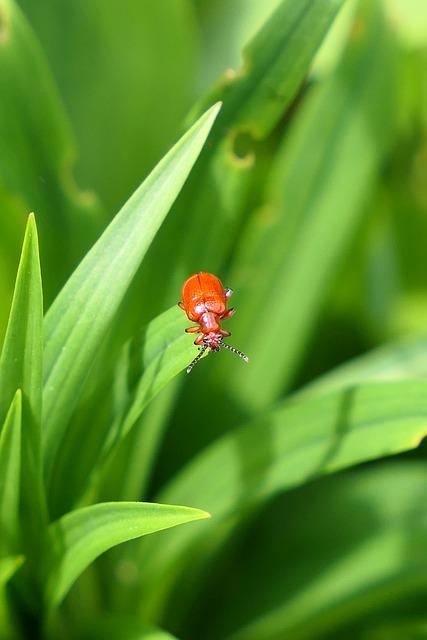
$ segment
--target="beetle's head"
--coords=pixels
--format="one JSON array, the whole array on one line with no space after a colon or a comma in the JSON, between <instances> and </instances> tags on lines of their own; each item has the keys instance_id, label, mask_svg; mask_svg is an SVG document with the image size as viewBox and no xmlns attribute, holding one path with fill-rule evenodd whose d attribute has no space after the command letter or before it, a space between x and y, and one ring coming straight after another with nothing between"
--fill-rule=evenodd
<instances>
[{"instance_id":1,"label":"beetle's head","mask_svg":"<svg viewBox=\"0 0 427 640\"><path fill-rule=\"evenodd\" d=\"M203 340L204 346L212 351L219 351L220 349L223 338L222 334L218 332L211 332L206 334Z\"/></svg>"},{"instance_id":2,"label":"beetle's head","mask_svg":"<svg viewBox=\"0 0 427 640\"><path fill-rule=\"evenodd\" d=\"M205 335L203 339L203 344L200 348L200 352L187 368L187 373L190 373L192 369L203 356L204 352L207 350L218 352L220 348L224 348L230 351L235 354L246 362L250 360L245 354L234 347L224 342L223 341L223 335L218 332L211 332Z\"/></svg>"}]
</instances>

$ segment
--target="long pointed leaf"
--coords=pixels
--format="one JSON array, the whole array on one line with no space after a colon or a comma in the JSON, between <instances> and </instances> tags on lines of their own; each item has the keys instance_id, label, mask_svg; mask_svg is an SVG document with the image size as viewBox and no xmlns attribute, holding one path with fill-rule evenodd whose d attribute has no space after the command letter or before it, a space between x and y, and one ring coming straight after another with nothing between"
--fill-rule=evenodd
<instances>
[{"instance_id":1,"label":"long pointed leaf","mask_svg":"<svg viewBox=\"0 0 427 640\"><path fill-rule=\"evenodd\" d=\"M251 133L257 139L265 137L281 117L297 91L319 46L343 3L343 0L283 0L243 51L243 64L236 74L227 72L214 89L206 95L202 103L202 108L213 101L219 99L224 100L224 108L218 120L218 125L227 128L232 124L235 129Z\"/></svg>"},{"instance_id":2,"label":"long pointed leaf","mask_svg":"<svg viewBox=\"0 0 427 640\"><path fill-rule=\"evenodd\" d=\"M252 218L236 254L235 266L228 280L241 294L242 298L235 324L243 349L251 354L251 365L244 375L239 375L229 390L246 410L265 408L285 391L292 381L341 260L364 214L366 198L372 188L391 140L394 126L394 114L391 107L395 93L395 51L391 37L382 19L380 7L372 6L368 16L358 16L364 23L363 35L351 42L342 63L333 77L308 96L279 152L271 178L265 206ZM354 157L361 158L355 165Z\"/></svg>"},{"instance_id":3,"label":"long pointed leaf","mask_svg":"<svg viewBox=\"0 0 427 640\"><path fill-rule=\"evenodd\" d=\"M194 125L162 160L124 206L72 275L47 314L45 328L46 341L45 346L44 411L46 422L44 445L46 469L49 475L54 457L92 361L110 325L115 313L153 238L178 194L201 150L219 109L216 104Z\"/></svg>"},{"instance_id":4,"label":"long pointed leaf","mask_svg":"<svg viewBox=\"0 0 427 640\"><path fill-rule=\"evenodd\" d=\"M32 213L28 219L16 281L13 301L0 361L0 422L3 421L17 388L21 388L24 396L27 400L35 418L40 421L41 409L42 349L42 327L43 307L42 290L37 233L34 216Z\"/></svg>"},{"instance_id":5,"label":"long pointed leaf","mask_svg":"<svg viewBox=\"0 0 427 640\"><path fill-rule=\"evenodd\" d=\"M235 516L245 508L269 499L278 493L302 484L313 478L365 461L415 448L427 433L427 381L406 381L398 383L373 383L305 399L285 402L274 411L263 415L246 427L228 434L200 453L160 494L160 501L184 503L191 499L210 511L214 517L212 528L227 517ZM195 553L195 540L200 538L202 531L175 532L170 538L170 546L163 541L162 548L153 540L144 551L145 577L150 583L150 593L146 594L143 606L144 611L156 610L164 597L163 590L168 588L162 580L164 570L168 571L185 563L184 551Z\"/></svg>"},{"instance_id":6,"label":"long pointed leaf","mask_svg":"<svg viewBox=\"0 0 427 640\"><path fill-rule=\"evenodd\" d=\"M22 411L22 396L21 391L17 390L6 418L0 437L0 551L4 551L5 548L12 551L16 549L18 541L18 534L21 463L21 433Z\"/></svg>"},{"instance_id":7,"label":"long pointed leaf","mask_svg":"<svg viewBox=\"0 0 427 640\"><path fill-rule=\"evenodd\" d=\"M40 441L42 390L42 337L43 299L37 231L34 215L30 214L28 221L18 271L12 305L0 362L0 423L3 419L17 388L22 390L22 479L23 511L35 533L40 530L46 516L42 477Z\"/></svg>"},{"instance_id":8,"label":"long pointed leaf","mask_svg":"<svg viewBox=\"0 0 427 640\"><path fill-rule=\"evenodd\" d=\"M186 507L149 503L120 502L116 503L102 503L70 512L50 526L50 538L47 583L47 598L50 603L57 604L61 601L75 580L90 563L107 550L123 542L158 531L196 520L210 517L206 512Z\"/></svg>"},{"instance_id":9,"label":"long pointed leaf","mask_svg":"<svg viewBox=\"0 0 427 640\"><path fill-rule=\"evenodd\" d=\"M207 106L220 99L224 104L212 135L212 144L197 169L197 178L185 190L180 199L174 219L168 220L168 234L162 234L162 254L168 256L172 251L175 257L175 268L172 277L156 262L149 271L145 285L156 291L166 283L165 304L171 304L184 278L201 267L216 272L223 268L242 218L246 215L249 193L259 178L255 161L259 157L262 163L262 151L258 156L253 144L253 138L264 140L283 117L307 74L315 53L343 2L338 0L282 0L277 10L266 22L244 50L242 66L236 72L228 70L193 110L191 118L202 113ZM181 239L178 247L175 239L183 225L188 225L188 232ZM239 148L240 137L248 148L243 153ZM208 228L209 242L205 242Z\"/></svg>"},{"instance_id":10,"label":"long pointed leaf","mask_svg":"<svg viewBox=\"0 0 427 640\"><path fill-rule=\"evenodd\" d=\"M188 323L184 314L175 306L154 319L145 329L142 348L133 356L140 360L141 376L133 392L130 396L129 404L120 424L120 437L125 436L140 417L145 407L169 381L185 368L198 352L196 348L185 332Z\"/></svg>"},{"instance_id":11,"label":"long pointed leaf","mask_svg":"<svg viewBox=\"0 0 427 640\"><path fill-rule=\"evenodd\" d=\"M117 411L112 422L98 424L92 438L86 435L93 424L92 414L88 412L85 419L79 417L68 436L65 447L58 456L55 472L55 479L52 483L51 503L55 513L55 503L59 506L73 504L88 487L88 479L98 474L100 467L104 467L106 477L102 478L102 484L107 483L102 494L110 498L133 499L133 497L118 496L112 488L115 482L123 483L124 475L131 470L126 462L126 472L112 477L108 466L114 453L150 403L165 386L187 366L197 352L193 342L185 332L188 322L181 310L176 306L156 317L135 337L124 345L116 370L120 383L122 399L120 411ZM140 436L140 446L148 453L147 448L151 449L157 436L143 427L144 431ZM134 471L137 476L144 475L142 468L145 464L135 450L135 442L133 442L131 456L134 460ZM79 457L80 462L78 470L75 469L75 460L81 449L81 442L84 437L86 442L84 455ZM102 388L95 398L99 403L111 387L111 382L109 387ZM161 412L169 411L164 402L160 408ZM64 494L64 483L68 488ZM140 498L139 492L134 498ZM122 451L127 458L128 454Z\"/></svg>"},{"instance_id":12,"label":"long pointed leaf","mask_svg":"<svg viewBox=\"0 0 427 640\"><path fill-rule=\"evenodd\" d=\"M314 475L318 476L381 455L388 455L416 447L427 432L427 381L421 380L398 382L365 384L299 401L285 402L274 411L264 415L247 427L224 436L200 454L161 494L162 500L188 500L189 496L202 503L216 515L224 515L247 501L251 503L279 491L304 482ZM222 470L215 487L203 478L215 474L214 469ZM246 466L244 477L237 472L242 463ZM271 445L271 456L267 455ZM200 493L194 491L199 486Z\"/></svg>"}]
</instances>

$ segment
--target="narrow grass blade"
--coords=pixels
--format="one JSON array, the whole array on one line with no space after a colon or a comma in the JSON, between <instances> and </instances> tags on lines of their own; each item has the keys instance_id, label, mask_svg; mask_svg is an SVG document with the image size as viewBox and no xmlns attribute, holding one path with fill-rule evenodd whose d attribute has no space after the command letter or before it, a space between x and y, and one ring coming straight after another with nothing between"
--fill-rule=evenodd
<instances>
[{"instance_id":1,"label":"narrow grass blade","mask_svg":"<svg viewBox=\"0 0 427 640\"><path fill-rule=\"evenodd\" d=\"M47 476L51 471L54 458L94 357L135 274L152 240L178 194L201 150L219 109L216 104L199 120L163 159L124 206L72 275L48 312L45 323L45 337L44 413L46 426L44 434L44 450Z\"/></svg>"},{"instance_id":2,"label":"narrow grass blade","mask_svg":"<svg viewBox=\"0 0 427 640\"><path fill-rule=\"evenodd\" d=\"M6 410L10 404L17 389L22 390L22 486L23 512L28 520L27 524L34 528L34 532L40 531L46 516L46 508L42 480L40 437L42 390L42 353L43 343L42 336L43 298L37 232L34 216L32 213L28 220L16 282L12 306L0 361L0 421L4 420Z\"/></svg>"},{"instance_id":3,"label":"narrow grass blade","mask_svg":"<svg viewBox=\"0 0 427 640\"><path fill-rule=\"evenodd\" d=\"M197 169L197 174L180 199L175 220L168 220L168 234L162 234L158 257L147 275L144 285L157 292L167 283L164 295L165 305L170 305L185 278L203 265L211 272L219 272L227 260L242 218L246 215L249 198L260 176L256 174L262 163L263 151L259 153L260 164L255 164L258 157L253 138L264 140L283 116L294 98L306 75L316 51L341 5L343 0L283 0L277 10L251 41L245 51L242 67L236 72L228 70L190 114L191 120L201 114L212 101L223 100L223 106L212 134L211 145ZM176 256L174 277L171 281L160 261L166 263L171 252ZM184 225L188 230L177 247L176 239ZM206 243L207 230L210 239Z\"/></svg>"},{"instance_id":4,"label":"narrow grass blade","mask_svg":"<svg viewBox=\"0 0 427 640\"><path fill-rule=\"evenodd\" d=\"M228 517L237 518L248 507L265 502L275 495L318 477L365 461L415 448L427 433L427 381L408 381L396 383L372 383L300 400L285 402L274 411L261 415L253 423L221 438L194 458L158 496L161 501L184 503L192 500L202 505L213 514L212 528ZM203 531L178 531L160 546L152 540L144 552L145 569L144 578L151 586L142 607L146 613L164 604L164 571L171 572L171 565L179 572L191 555L195 558L195 543L209 533L204 526Z\"/></svg>"},{"instance_id":5,"label":"narrow grass blade","mask_svg":"<svg viewBox=\"0 0 427 640\"><path fill-rule=\"evenodd\" d=\"M224 100L224 108L218 120L218 132L232 124L234 129L248 132L257 139L264 138L276 124L292 100L306 75L315 54L344 0L283 0L252 40L243 50L243 65L237 72L229 71L206 97L198 108L204 109L214 99Z\"/></svg>"},{"instance_id":6,"label":"narrow grass blade","mask_svg":"<svg viewBox=\"0 0 427 640\"><path fill-rule=\"evenodd\" d=\"M37 232L34 216L32 213L28 220L16 282L14 296L7 329L0 360L0 422L3 421L17 388L21 388L35 419L40 421L41 411L42 348L42 329L43 303Z\"/></svg>"},{"instance_id":7,"label":"narrow grass blade","mask_svg":"<svg viewBox=\"0 0 427 640\"><path fill-rule=\"evenodd\" d=\"M22 411L22 394L18 389L12 402L0 435L0 552L4 553L5 549L12 552L17 549L19 542L19 507L21 476L21 433Z\"/></svg>"},{"instance_id":8,"label":"narrow grass blade","mask_svg":"<svg viewBox=\"0 0 427 640\"><path fill-rule=\"evenodd\" d=\"M140 353L136 352L136 357L141 358L142 373L130 398L128 408L123 418L120 430L120 437L126 435L139 418L150 400L171 380L178 374L184 370L197 353L197 349L185 331L189 322L180 309L176 307L167 311L156 318L148 325L144 335L144 345Z\"/></svg>"},{"instance_id":9,"label":"narrow grass blade","mask_svg":"<svg viewBox=\"0 0 427 640\"><path fill-rule=\"evenodd\" d=\"M148 405L141 416L132 427L130 432L123 438L111 452L111 458L102 470L102 477L99 483L100 495L111 496L116 500L134 500L145 499L151 473L160 450L162 438L178 392L181 388L182 379L174 381Z\"/></svg>"},{"instance_id":10,"label":"narrow grass blade","mask_svg":"<svg viewBox=\"0 0 427 640\"><path fill-rule=\"evenodd\" d=\"M89 479L94 479L121 444L129 432L139 419L149 403L178 374L182 372L197 352L193 342L185 332L188 322L180 309L176 306L155 318L121 349L113 381L109 376L94 395L87 411L77 413L58 456L51 485L50 502L54 513L62 513L73 506L88 488ZM120 482L125 478L120 471L118 475L105 478L105 491L100 492L109 498L122 499L112 487L116 479ZM107 395L114 396L113 406L105 417L98 407L104 404ZM141 435L145 446L150 446L150 431ZM136 474L142 473L143 460L135 460ZM81 443L84 438L86 448L81 453ZM130 470L126 461L124 475ZM79 467L75 467L76 455L79 459ZM130 456L135 455L135 446ZM111 474L106 469L107 477ZM151 437L156 438L154 432ZM102 419L97 419L100 414Z\"/></svg>"},{"instance_id":11,"label":"narrow grass blade","mask_svg":"<svg viewBox=\"0 0 427 640\"><path fill-rule=\"evenodd\" d=\"M48 553L47 590L46 594L47 600L51 605L57 605L64 597L73 583L86 567L101 554L118 544L129 540L188 522L209 517L206 512L193 508L151 503L118 502L120 503L102 503L70 512L51 525Z\"/></svg>"},{"instance_id":12,"label":"narrow grass blade","mask_svg":"<svg viewBox=\"0 0 427 640\"><path fill-rule=\"evenodd\" d=\"M343 255L361 222L367 197L375 182L394 130L393 98L395 91L395 50L378 6L373 6L368 16L358 16L364 25L362 35L352 41L342 63L333 77L308 96L280 150L271 177L265 204L252 219L241 242L229 280L240 294L239 315L234 322L242 348L251 355L251 363L244 375L238 375L236 366L235 382L230 389L233 395L246 410L261 410L288 389L304 354L305 346L319 316Z\"/></svg>"}]
</instances>

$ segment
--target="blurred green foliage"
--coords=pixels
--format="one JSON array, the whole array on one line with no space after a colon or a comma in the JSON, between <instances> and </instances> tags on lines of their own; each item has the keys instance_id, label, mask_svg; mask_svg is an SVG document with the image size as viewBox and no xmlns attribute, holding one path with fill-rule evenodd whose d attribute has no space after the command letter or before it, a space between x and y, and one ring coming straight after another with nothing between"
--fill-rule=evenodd
<instances>
[{"instance_id":1,"label":"blurred green foliage","mask_svg":"<svg viewBox=\"0 0 427 640\"><path fill-rule=\"evenodd\" d=\"M427 5L419 0L168 0L159 3L146 0L0 0L0 344L0 638L161 640L402 639L427 637L426 455L422 441L427 432ZM207 357L187 379L182 371L197 352L185 330L188 322L176 305L183 280L195 271L213 271L233 290L237 314L230 322L231 342L251 356L248 367L225 352Z\"/></svg>"}]
</instances>

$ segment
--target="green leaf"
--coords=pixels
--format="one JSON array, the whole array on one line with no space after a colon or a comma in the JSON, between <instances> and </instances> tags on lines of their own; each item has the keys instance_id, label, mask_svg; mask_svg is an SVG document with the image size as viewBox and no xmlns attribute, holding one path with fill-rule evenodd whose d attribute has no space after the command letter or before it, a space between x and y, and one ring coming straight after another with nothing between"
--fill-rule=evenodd
<instances>
[{"instance_id":1,"label":"green leaf","mask_svg":"<svg viewBox=\"0 0 427 640\"><path fill-rule=\"evenodd\" d=\"M194 89L194 77L199 67L198 27L191 4L180 0L168 0L167 13L162 3L123 0L118 12L115 3L106 3L102 0L75 0L65 5L54 0L38 2L19 0L41 41L70 116L79 146L77 170L82 182L95 188L109 212L113 213L134 187L175 139L178 126L187 112ZM57 27L59 23L67 24L67 38L63 37ZM127 96L122 100L108 100L108 95Z\"/></svg>"},{"instance_id":2,"label":"green leaf","mask_svg":"<svg viewBox=\"0 0 427 640\"><path fill-rule=\"evenodd\" d=\"M12 402L0 435L0 551L16 549L18 541L19 511L21 469L21 433L22 411L22 393L18 389Z\"/></svg>"},{"instance_id":3,"label":"green leaf","mask_svg":"<svg viewBox=\"0 0 427 640\"><path fill-rule=\"evenodd\" d=\"M24 556L7 556L0 558L0 631L2 639L8 640L16 637L16 633L13 632L13 625L11 619L11 612L9 608L5 591L5 588L8 582L13 576L24 562Z\"/></svg>"},{"instance_id":4,"label":"green leaf","mask_svg":"<svg viewBox=\"0 0 427 640\"><path fill-rule=\"evenodd\" d=\"M50 540L48 548L47 599L53 605L59 604L73 583L88 565L100 555L116 545L129 540L188 522L209 517L206 512L194 508L151 503L117 502L119 503L102 503L79 509L65 515L50 526Z\"/></svg>"},{"instance_id":5,"label":"green leaf","mask_svg":"<svg viewBox=\"0 0 427 640\"><path fill-rule=\"evenodd\" d=\"M200 152L219 109L216 104L196 123L162 160L124 206L72 275L48 312L45 323L45 349L44 412L46 423L44 446L46 469L48 476L51 470L54 458L94 357L102 342L127 289L156 233L187 177Z\"/></svg>"},{"instance_id":6,"label":"green leaf","mask_svg":"<svg viewBox=\"0 0 427 640\"><path fill-rule=\"evenodd\" d=\"M346 363L321 376L298 392L298 396L308 393L323 393L334 389L347 387L372 380L400 380L408 378L427 378L427 338L412 338L384 345Z\"/></svg>"},{"instance_id":7,"label":"green leaf","mask_svg":"<svg viewBox=\"0 0 427 640\"><path fill-rule=\"evenodd\" d=\"M24 556L8 556L0 559L0 588L4 586L14 574L22 564L24 561Z\"/></svg>"},{"instance_id":8,"label":"green leaf","mask_svg":"<svg viewBox=\"0 0 427 640\"><path fill-rule=\"evenodd\" d=\"M101 616L97 616L97 619L88 621L82 629L79 629L78 637L82 640L97 640L102 637L105 640L136 640L177 640L174 636L163 630L143 623L138 619L127 615L109 614L105 614Z\"/></svg>"},{"instance_id":9,"label":"green leaf","mask_svg":"<svg viewBox=\"0 0 427 640\"><path fill-rule=\"evenodd\" d=\"M42 287L38 247L37 230L33 213L28 219L15 287L14 296L7 329L0 360L0 422L3 421L17 388L21 388L24 396L27 400L34 418L40 422L41 410L42 348L42 328L43 308Z\"/></svg>"},{"instance_id":10,"label":"green leaf","mask_svg":"<svg viewBox=\"0 0 427 640\"><path fill-rule=\"evenodd\" d=\"M184 330L188 325L188 319L178 307L174 307L154 319L147 327L144 333L143 347L140 353L136 352L137 357L141 358L142 374L131 396L128 408L123 418L120 428L120 437L125 436L140 417L144 409L155 395L171 380L188 366L189 362L197 355L197 348Z\"/></svg>"},{"instance_id":11,"label":"green leaf","mask_svg":"<svg viewBox=\"0 0 427 640\"><path fill-rule=\"evenodd\" d=\"M111 456L103 466L100 475L95 484L96 494L99 500L146 500L149 493L153 472L162 457L161 447L169 421L173 416L173 409L179 392L182 388L185 378L176 379L165 388L149 405L132 429L114 449ZM120 546L113 550L103 561L105 573L115 572L117 568L135 562L134 549L124 546ZM120 611L122 606L127 608L129 601L129 594L120 581L108 584L111 603Z\"/></svg>"},{"instance_id":12,"label":"green leaf","mask_svg":"<svg viewBox=\"0 0 427 640\"><path fill-rule=\"evenodd\" d=\"M373 186L391 139L394 121L391 107L395 90L395 50L381 18L380 7L373 6L369 16L358 16L363 24L362 35L352 40L344 60L333 77L315 89L304 102L278 153L269 182L265 203L251 220L241 241L228 282L240 295L238 314L235 320L235 331L242 349L250 354L251 364L243 375L237 375L237 365L231 364L234 384L227 389L246 411L265 408L288 388L294 377L343 256L364 214L366 198Z\"/></svg>"},{"instance_id":13,"label":"green leaf","mask_svg":"<svg viewBox=\"0 0 427 640\"><path fill-rule=\"evenodd\" d=\"M224 100L224 108L218 120L218 131L233 125L236 129L248 132L257 139L265 138L281 117L295 95L305 76L316 52L342 4L344 0L283 0L252 40L243 50L243 66L236 73L228 71L213 90L209 93L198 108L204 109L214 99Z\"/></svg>"},{"instance_id":14,"label":"green leaf","mask_svg":"<svg viewBox=\"0 0 427 640\"><path fill-rule=\"evenodd\" d=\"M61 101L53 81L42 50L30 27L16 4L13 0L0 0L0 96L0 138L2 142L0 154L0 183L6 193L6 199L11 198L20 216L25 217L27 212L33 210L40 214L39 222L43 241L43 260L50 268L46 269L45 289L49 301L62 283L94 232L96 209L92 198L78 191L71 174L71 168L75 155L74 143Z\"/></svg>"},{"instance_id":15,"label":"green leaf","mask_svg":"<svg viewBox=\"0 0 427 640\"><path fill-rule=\"evenodd\" d=\"M197 352L192 339L184 332L189 323L182 311L176 305L156 318L123 346L119 356L113 381L108 377L93 396L88 409L77 413L66 436L56 461L50 495L53 512L59 515L72 506L85 491L103 466L104 472L97 482L101 487L101 493L109 499L139 499L141 494L125 497L111 486L125 481L125 475L130 472L130 458L134 459L134 475L139 476L143 475L144 458L151 447L151 439L156 440L156 433L145 423L139 427L141 442L137 447L134 440L131 445L132 451L125 454L125 462L120 473L111 475L109 461L154 397L178 374L182 372ZM98 406L105 405L105 397L109 395L114 395L114 405L109 415L99 422L95 417L101 414ZM161 414L166 408L163 401L159 407ZM81 453L81 441L85 439L85 450ZM79 468L75 468L75 457L79 456Z\"/></svg>"},{"instance_id":16,"label":"green leaf","mask_svg":"<svg viewBox=\"0 0 427 640\"><path fill-rule=\"evenodd\" d=\"M1 223L0 246L0 298L3 302L0 306L0 344L2 344L7 324L10 305L13 293L13 286L16 275L16 265L22 246L22 239L24 235L27 218L28 210L22 212L22 205L9 193L0 185L0 215Z\"/></svg>"},{"instance_id":17,"label":"green leaf","mask_svg":"<svg viewBox=\"0 0 427 640\"><path fill-rule=\"evenodd\" d=\"M124 437L112 451L112 456L103 470L99 484L102 495L113 496L115 500L137 500L146 495L147 487L160 447L166 426L183 379L176 380L171 384L152 401L132 427L131 431Z\"/></svg>"},{"instance_id":18,"label":"green leaf","mask_svg":"<svg viewBox=\"0 0 427 640\"><path fill-rule=\"evenodd\" d=\"M407 602L417 611L416 598L424 600L427 592L427 555L424 542L427 532L425 493L427 474L424 464L415 462L410 464L394 463L341 476L338 480L314 485L298 496L304 503L304 514L293 499L276 506L287 508L286 518L274 510L262 515L268 522L258 524L259 545L266 549L264 559L268 566L287 566L286 578L281 574L269 580L256 559L249 556L240 583L235 586L237 619L234 623L235 633L219 625L210 636L238 640L275 640L286 637L302 640L337 637L365 637L359 630L372 626L365 612L370 611L370 617L401 607ZM260 590L263 594L261 605L256 602ZM247 548L240 552L246 557ZM277 527L277 534L271 527ZM248 603L254 603L252 610Z\"/></svg>"},{"instance_id":19,"label":"green leaf","mask_svg":"<svg viewBox=\"0 0 427 640\"><path fill-rule=\"evenodd\" d=\"M171 483L160 495L163 500L188 500L189 496L204 504L215 516L223 516L246 504L263 500L277 492L301 484L311 478L381 456L390 455L416 447L427 432L427 381L405 381L404 382L374 383L357 386L300 401L285 402L275 410L256 419L248 426L226 435L198 455ZM215 487L206 482L206 478L215 474L215 469L222 469ZM245 478L237 472L243 463L245 471Z\"/></svg>"},{"instance_id":20,"label":"green leaf","mask_svg":"<svg viewBox=\"0 0 427 640\"><path fill-rule=\"evenodd\" d=\"M327 394L282 403L276 410L264 414L250 424L219 439L193 459L158 495L160 501L184 503L190 500L201 504L212 513L214 519L211 524L212 529L226 518L241 515L247 507L264 502L279 493L300 485L311 479L366 461L414 448L427 433L427 381L410 381L395 383L375 383L357 386ZM145 612L155 610L164 600L163 590L170 587L163 582L164 571L171 572L171 564L178 572L185 562L185 552L195 558L195 540L208 533L204 526L202 531L181 531L171 536L169 545L163 539L161 546L155 541L147 545L143 555L145 567L143 580L150 584L150 593L146 594L143 608Z\"/></svg>"},{"instance_id":21,"label":"green leaf","mask_svg":"<svg viewBox=\"0 0 427 640\"><path fill-rule=\"evenodd\" d=\"M418 616L405 616L397 617L390 615L389 621L369 629L361 637L362 640L402 640L402 638L409 638L412 640L424 640L427 636L427 620L424 615Z\"/></svg>"},{"instance_id":22,"label":"green leaf","mask_svg":"<svg viewBox=\"0 0 427 640\"><path fill-rule=\"evenodd\" d=\"M40 435L42 391L42 342L43 298L38 245L37 230L33 213L28 220L16 282L11 311L0 361L0 423L3 419L17 389L22 390L22 485L23 511L35 532L39 531L46 516L41 464Z\"/></svg>"},{"instance_id":23,"label":"green leaf","mask_svg":"<svg viewBox=\"0 0 427 640\"><path fill-rule=\"evenodd\" d=\"M220 272L228 257L241 221L246 216L248 200L255 183L263 178L257 175L263 160L263 152L255 148L253 137L264 140L285 113L295 96L306 75L313 57L343 0L283 0L277 10L255 36L246 49L244 62L239 72L228 71L192 111L191 119L200 114L214 100L223 100L223 107L213 130L210 145L192 181L184 191L177 207L177 215L167 223L167 233L161 235L161 243L156 246L157 254L144 281L144 287L150 287L154 298L163 294L164 305L170 305L185 278L205 263L213 273ZM171 278L167 269L168 255L175 255L175 268ZM176 238L179 233L180 242L177 246ZM183 236L181 231L185 225L186 232Z\"/></svg>"}]
</instances>

